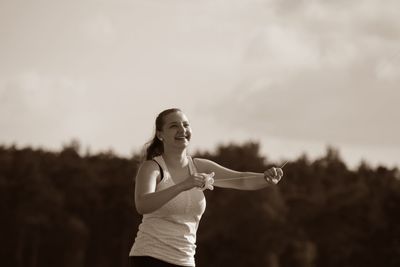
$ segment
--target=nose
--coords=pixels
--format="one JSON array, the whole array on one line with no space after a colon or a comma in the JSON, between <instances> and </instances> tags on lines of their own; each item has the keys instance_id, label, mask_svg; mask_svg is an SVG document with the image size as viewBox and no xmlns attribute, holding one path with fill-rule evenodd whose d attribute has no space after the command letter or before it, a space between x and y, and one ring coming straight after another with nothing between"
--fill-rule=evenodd
<instances>
[{"instance_id":1,"label":"nose","mask_svg":"<svg viewBox=\"0 0 400 267\"><path fill-rule=\"evenodd\" d=\"M179 132L184 132L185 128L182 124L179 124L178 128Z\"/></svg>"}]
</instances>

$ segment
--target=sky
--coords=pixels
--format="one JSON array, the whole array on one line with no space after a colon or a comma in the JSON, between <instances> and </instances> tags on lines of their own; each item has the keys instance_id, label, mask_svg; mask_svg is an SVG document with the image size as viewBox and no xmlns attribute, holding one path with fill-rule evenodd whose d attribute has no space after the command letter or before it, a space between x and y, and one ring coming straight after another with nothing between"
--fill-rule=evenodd
<instances>
[{"instance_id":1,"label":"sky","mask_svg":"<svg viewBox=\"0 0 400 267\"><path fill-rule=\"evenodd\" d=\"M341 0L204 0L200 1L188 0L72 0L68 1L42 0L0 0L0 144L39 147L57 150L74 139L93 152L112 150L122 156L130 156L141 149L154 133L154 120L158 113L167 108L180 107L189 118L193 131L191 151L212 151L219 144L259 142L262 154L272 161L294 160L305 152L311 159L323 156L328 145L339 149L341 157L351 167L356 167L362 159L373 165L400 166L400 88L400 2L396 0Z\"/></svg>"}]
</instances>

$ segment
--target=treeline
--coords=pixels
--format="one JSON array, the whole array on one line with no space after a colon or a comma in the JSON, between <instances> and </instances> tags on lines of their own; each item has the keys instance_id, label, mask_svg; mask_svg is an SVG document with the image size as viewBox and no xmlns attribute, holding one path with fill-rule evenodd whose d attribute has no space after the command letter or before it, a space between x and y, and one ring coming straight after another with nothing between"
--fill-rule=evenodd
<instances>
[{"instance_id":1,"label":"treeline","mask_svg":"<svg viewBox=\"0 0 400 267\"><path fill-rule=\"evenodd\" d=\"M311 161L305 155L285 166L285 175L279 185L256 191L242 191L217 188L212 191L206 191L207 207L198 231L197 266L202 267L232 266L307 267L353 267L400 266L400 171L382 166L374 168L362 162L357 170L349 170L335 148L328 148L324 157ZM135 211L133 202L134 184L133 178L140 163L139 157L121 158L110 152L94 154L81 154L78 142L73 142L57 153L38 149L0 146L0 199L1 225L0 266L19 267L127 267L129 251L135 237L141 218ZM199 157L209 158L225 166L241 171L263 171L273 164L259 153L259 143L250 143L221 145L212 153L195 153Z\"/></svg>"}]
</instances>

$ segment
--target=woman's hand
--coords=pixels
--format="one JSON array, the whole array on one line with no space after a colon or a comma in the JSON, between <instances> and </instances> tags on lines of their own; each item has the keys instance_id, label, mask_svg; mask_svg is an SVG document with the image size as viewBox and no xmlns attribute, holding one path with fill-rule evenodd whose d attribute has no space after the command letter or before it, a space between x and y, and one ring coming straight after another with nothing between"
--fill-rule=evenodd
<instances>
[{"instance_id":1,"label":"woman's hand","mask_svg":"<svg viewBox=\"0 0 400 267\"><path fill-rule=\"evenodd\" d=\"M213 171L212 173L208 174L206 174L205 180L204 184L201 189L203 191L207 189L212 190L214 189L213 183L214 185L214 180L213 178L215 174Z\"/></svg>"},{"instance_id":2,"label":"woman's hand","mask_svg":"<svg viewBox=\"0 0 400 267\"><path fill-rule=\"evenodd\" d=\"M207 189L207 188L212 190L213 188L212 183L213 185L214 179L212 178L214 175L214 173L209 174L205 173L194 173L196 174L191 175L182 182L185 191L196 187L199 188L203 189Z\"/></svg>"},{"instance_id":3,"label":"woman's hand","mask_svg":"<svg viewBox=\"0 0 400 267\"><path fill-rule=\"evenodd\" d=\"M283 171L281 168L273 167L264 172L264 178L267 183L277 184L281 179L283 175Z\"/></svg>"}]
</instances>

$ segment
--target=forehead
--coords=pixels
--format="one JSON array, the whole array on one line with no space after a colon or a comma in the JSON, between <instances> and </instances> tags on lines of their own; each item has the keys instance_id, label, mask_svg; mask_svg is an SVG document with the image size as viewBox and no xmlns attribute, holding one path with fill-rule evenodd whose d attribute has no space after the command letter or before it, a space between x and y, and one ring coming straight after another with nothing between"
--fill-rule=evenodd
<instances>
[{"instance_id":1,"label":"forehead","mask_svg":"<svg viewBox=\"0 0 400 267\"><path fill-rule=\"evenodd\" d=\"M185 114L181 112L174 112L165 116L164 121L165 124L169 124L175 122L183 122L188 121L188 120Z\"/></svg>"}]
</instances>

